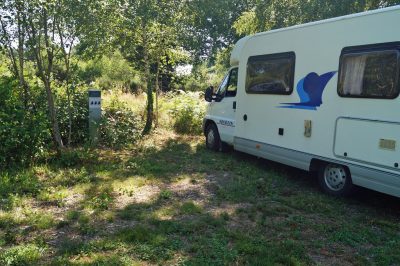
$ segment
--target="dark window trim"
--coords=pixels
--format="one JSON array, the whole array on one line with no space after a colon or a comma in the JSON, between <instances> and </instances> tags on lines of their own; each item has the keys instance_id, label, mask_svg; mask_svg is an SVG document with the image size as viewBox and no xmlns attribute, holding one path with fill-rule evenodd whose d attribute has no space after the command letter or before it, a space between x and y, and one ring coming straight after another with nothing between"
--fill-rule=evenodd
<instances>
[{"instance_id":1,"label":"dark window trim","mask_svg":"<svg viewBox=\"0 0 400 266\"><path fill-rule=\"evenodd\" d=\"M396 99L400 94L400 42L391 42L387 43L372 44L356 46L346 47L342 49L339 62L338 80L337 87L337 93L340 97L347 98L352 98L375 99ZM341 86L340 81L341 81L343 58L345 55L352 54L357 54L357 53L361 54L371 52L387 51L390 50L397 50L398 52L397 78L396 82L397 84L397 92L394 96L390 97L380 96L371 96L351 95L343 94L340 90Z\"/></svg>"},{"instance_id":2,"label":"dark window trim","mask_svg":"<svg viewBox=\"0 0 400 266\"><path fill-rule=\"evenodd\" d=\"M245 90L247 94L260 94L281 95L290 95L293 93L294 87L295 70L296 62L296 55L294 51L290 51L292 52L286 52L273 54L269 54L252 56L249 57L247 62L246 69L246 79ZM252 61L264 61L272 59L286 59L288 58L293 59L292 69L291 67L292 74L289 85L290 90L286 92L256 92L248 91L247 84L248 75L247 73L247 69L249 62L251 58L257 58L257 60Z\"/></svg>"}]
</instances>

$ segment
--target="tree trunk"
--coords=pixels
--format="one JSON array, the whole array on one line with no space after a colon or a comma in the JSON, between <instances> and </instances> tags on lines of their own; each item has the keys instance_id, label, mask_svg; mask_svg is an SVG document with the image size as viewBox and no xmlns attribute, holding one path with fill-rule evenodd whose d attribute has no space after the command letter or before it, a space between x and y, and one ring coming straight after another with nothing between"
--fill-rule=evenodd
<instances>
[{"instance_id":1,"label":"tree trunk","mask_svg":"<svg viewBox=\"0 0 400 266\"><path fill-rule=\"evenodd\" d=\"M59 127L56 110L54 102L54 98L52 93L51 88L49 81L46 80L44 83L46 92L49 111L50 120L52 128L52 133L53 139L56 144L58 152L60 152L64 147L60 132Z\"/></svg>"},{"instance_id":2,"label":"tree trunk","mask_svg":"<svg viewBox=\"0 0 400 266\"><path fill-rule=\"evenodd\" d=\"M54 99L51 88L52 69L53 65L54 53L54 46L50 42L47 21L48 23L47 11L43 9L42 17L43 25L43 32L37 31L32 17L29 19L30 31L28 34L30 41L31 48L34 53L37 65L38 75L44 84L47 97L48 108L52 134L53 140L55 144L58 154L62 151L64 147L59 128L56 109ZM43 63L43 58L41 54L41 39L43 33L45 47L47 58L47 64ZM54 28L53 30L53 40L54 38Z\"/></svg>"},{"instance_id":3,"label":"tree trunk","mask_svg":"<svg viewBox=\"0 0 400 266\"><path fill-rule=\"evenodd\" d=\"M70 67L70 58L74 41L73 39L69 46L69 51L67 52L66 44L64 40L64 34L61 27L61 21L59 21L56 27L59 33L60 42L61 46L61 50L63 55L65 67L66 67L66 76L65 80L66 86L67 99L68 109L68 131L67 146L70 146L72 141L72 116L71 95L71 90L69 85Z\"/></svg>"},{"instance_id":4,"label":"tree trunk","mask_svg":"<svg viewBox=\"0 0 400 266\"><path fill-rule=\"evenodd\" d=\"M150 133L152 128L153 116L153 96L152 91L153 93L152 83L150 75L150 71L146 71L148 72L147 85L147 110L146 123L143 131L142 134L145 135Z\"/></svg>"},{"instance_id":5,"label":"tree trunk","mask_svg":"<svg viewBox=\"0 0 400 266\"><path fill-rule=\"evenodd\" d=\"M13 46L12 48L12 43L10 39L9 33L7 32L5 24L4 25L3 20L0 19L0 23L2 28L3 38L5 39L6 45L6 49L8 52L9 57L11 61L12 66L12 70L14 73L15 77L19 77L19 71L14 53Z\"/></svg>"},{"instance_id":6,"label":"tree trunk","mask_svg":"<svg viewBox=\"0 0 400 266\"><path fill-rule=\"evenodd\" d=\"M156 100L155 98L156 104L156 111L155 122L155 126L157 129L159 122L159 72L160 74L159 67L159 63L157 66L157 71L155 80L155 84Z\"/></svg>"},{"instance_id":7,"label":"tree trunk","mask_svg":"<svg viewBox=\"0 0 400 266\"><path fill-rule=\"evenodd\" d=\"M71 92L69 87L68 80L66 85L67 87L67 92L68 110L68 140L67 145L69 146L71 145L72 137L72 115L71 98Z\"/></svg>"},{"instance_id":8,"label":"tree trunk","mask_svg":"<svg viewBox=\"0 0 400 266\"><path fill-rule=\"evenodd\" d=\"M24 20L23 15L21 15L23 7L21 7L19 2L17 14L18 42L18 52L19 74L19 84L20 86L23 90L23 98L24 106L27 110L30 94L29 87L25 79L24 74L24 55L25 33L25 24L26 24Z\"/></svg>"},{"instance_id":9,"label":"tree trunk","mask_svg":"<svg viewBox=\"0 0 400 266\"><path fill-rule=\"evenodd\" d=\"M142 37L143 47L143 53L145 72L146 85L147 89L147 110L146 123L142 133L142 135L146 135L150 133L152 128L153 118L153 94L152 83L150 69L149 57L148 50L148 46L147 33L144 26L144 28Z\"/></svg>"}]
</instances>

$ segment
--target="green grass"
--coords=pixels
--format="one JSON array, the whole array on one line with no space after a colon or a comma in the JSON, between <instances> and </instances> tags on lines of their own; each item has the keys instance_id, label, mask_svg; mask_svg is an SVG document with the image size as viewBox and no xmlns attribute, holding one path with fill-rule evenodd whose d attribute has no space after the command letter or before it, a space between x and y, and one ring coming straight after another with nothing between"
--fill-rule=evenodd
<instances>
[{"instance_id":1,"label":"green grass","mask_svg":"<svg viewBox=\"0 0 400 266\"><path fill-rule=\"evenodd\" d=\"M187 201L189 202L184 202L180 207L180 212L183 214L193 215L202 213L202 208L193 202L191 201Z\"/></svg>"},{"instance_id":2,"label":"green grass","mask_svg":"<svg viewBox=\"0 0 400 266\"><path fill-rule=\"evenodd\" d=\"M44 250L34 245L30 244L26 245L22 245L14 246L10 248L3 253L0 254L0 264L3 265L34 265L39 264L39 262L42 256L43 256Z\"/></svg>"},{"instance_id":3,"label":"green grass","mask_svg":"<svg viewBox=\"0 0 400 266\"><path fill-rule=\"evenodd\" d=\"M60 159L55 158L27 169L0 173L0 265L141 265L145 264L212 265L317 265L344 263L358 265L397 265L400 260L400 205L398 199L366 191L345 199L329 197L320 192L311 174L235 152L225 153L216 153L206 150L200 137L176 136L168 132L160 132L135 146L122 150L71 151Z\"/></svg>"},{"instance_id":4,"label":"green grass","mask_svg":"<svg viewBox=\"0 0 400 266\"><path fill-rule=\"evenodd\" d=\"M42 230L52 228L55 224L55 222L52 214L39 212L40 213L27 213L26 223L33 226L35 229Z\"/></svg>"}]
</instances>

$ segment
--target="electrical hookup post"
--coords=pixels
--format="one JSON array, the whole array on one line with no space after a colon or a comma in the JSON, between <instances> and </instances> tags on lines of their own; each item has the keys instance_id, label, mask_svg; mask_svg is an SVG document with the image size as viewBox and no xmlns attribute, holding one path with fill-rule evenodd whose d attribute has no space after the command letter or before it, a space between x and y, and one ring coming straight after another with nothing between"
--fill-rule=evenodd
<instances>
[{"instance_id":1,"label":"electrical hookup post","mask_svg":"<svg viewBox=\"0 0 400 266\"><path fill-rule=\"evenodd\" d=\"M100 90L90 89L88 92L88 96L89 102L88 100L89 108L89 132L90 144L95 147L98 143L99 139L99 128L101 120L101 92Z\"/></svg>"}]
</instances>

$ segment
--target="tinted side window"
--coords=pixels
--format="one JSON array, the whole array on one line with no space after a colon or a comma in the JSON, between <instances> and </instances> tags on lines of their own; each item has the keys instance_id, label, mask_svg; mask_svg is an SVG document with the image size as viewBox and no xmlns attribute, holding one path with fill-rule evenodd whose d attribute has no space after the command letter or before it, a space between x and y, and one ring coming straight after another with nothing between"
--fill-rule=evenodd
<instances>
[{"instance_id":1,"label":"tinted side window","mask_svg":"<svg viewBox=\"0 0 400 266\"><path fill-rule=\"evenodd\" d=\"M372 98L382 98L391 99L396 98L399 94L399 76L400 56L399 49L394 45L380 45L373 47L369 45L368 49L362 47L356 48L347 48L343 50L340 61L338 94L343 97Z\"/></svg>"},{"instance_id":2,"label":"tinted side window","mask_svg":"<svg viewBox=\"0 0 400 266\"><path fill-rule=\"evenodd\" d=\"M292 93L294 80L295 56L294 52L289 52L289 53L255 56L249 58L247 65L246 90L247 93L262 94L282 94L287 95Z\"/></svg>"}]
</instances>

